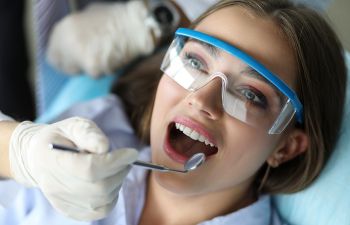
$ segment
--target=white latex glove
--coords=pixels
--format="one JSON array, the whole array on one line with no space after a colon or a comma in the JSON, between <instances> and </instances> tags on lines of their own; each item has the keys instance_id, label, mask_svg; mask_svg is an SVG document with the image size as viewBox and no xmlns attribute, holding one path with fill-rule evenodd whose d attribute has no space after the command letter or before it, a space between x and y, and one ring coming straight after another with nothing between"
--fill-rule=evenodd
<instances>
[{"instance_id":1,"label":"white latex glove","mask_svg":"<svg viewBox=\"0 0 350 225\"><path fill-rule=\"evenodd\" d=\"M117 200L119 190L123 180L130 168L129 164L136 160L138 154L136 150L132 149L119 149L108 153L108 140L98 127L91 121L77 117L65 120L49 125L39 125L27 121L18 125L11 136L9 154L12 176L16 181L30 187L38 187L43 193L53 207L65 215L78 220L92 220L101 218L107 215L113 208ZM76 153L59 150L54 150L48 147L52 143L64 145L78 148L88 152L82 152Z\"/></svg>"},{"instance_id":2,"label":"white latex glove","mask_svg":"<svg viewBox=\"0 0 350 225\"><path fill-rule=\"evenodd\" d=\"M107 74L115 71L115 69L127 64L138 56L150 54L154 49L156 44L150 31L156 29L156 24L155 20L147 17L148 11L143 1L131 1L126 3L120 2L115 3L107 2L91 3L87 8L82 11L73 13L65 17L55 25L49 39L47 53L48 61L55 67L69 74L84 72L96 77L102 74Z\"/></svg>"}]
</instances>

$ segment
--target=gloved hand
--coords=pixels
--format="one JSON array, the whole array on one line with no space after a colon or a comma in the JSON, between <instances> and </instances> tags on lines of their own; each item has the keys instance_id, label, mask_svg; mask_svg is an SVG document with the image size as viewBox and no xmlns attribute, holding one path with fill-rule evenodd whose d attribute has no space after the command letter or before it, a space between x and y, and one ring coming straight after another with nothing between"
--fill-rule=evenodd
<instances>
[{"instance_id":1,"label":"gloved hand","mask_svg":"<svg viewBox=\"0 0 350 225\"><path fill-rule=\"evenodd\" d=\"M80 220L92 220L101 218L107 215L113 208L117 200L119 190L123 180L130 168L129 164L136 160L138 154L136 150L132 149L119 149L108 153L108 148L109 144L107 139L100 129L91 121L76 117L57 122L51 125L39 125L27 121L20 124L16 127L11 137L9 151L9 155L12 177L18 182L30 187L38 187L55 209L72 218ZM59 150L53 150L48 147L52 143L74 147L85 150L82 152L76 153Z\"/></svg>"},{"instance_id":2,"label":"gloved hand","mask_svg":"<svg viewBox=\"0 0 350 225\"><path fill-rule=\"evenodd\" d=\"M72 74L81 72L85 72L94 77L97 77L102 74L110 73L139 56L150 54L154 49L157 44L157 40L152 36L152 32L160 32L155 19L147 17L148 11L143 1L130 1L125 3L121 2L113 3L104 2L90 4L87 8L82 11L73 13L65 17L55 25L49 39L47 51L48 62L65 73Z\"/></svg>"}]
</instances>

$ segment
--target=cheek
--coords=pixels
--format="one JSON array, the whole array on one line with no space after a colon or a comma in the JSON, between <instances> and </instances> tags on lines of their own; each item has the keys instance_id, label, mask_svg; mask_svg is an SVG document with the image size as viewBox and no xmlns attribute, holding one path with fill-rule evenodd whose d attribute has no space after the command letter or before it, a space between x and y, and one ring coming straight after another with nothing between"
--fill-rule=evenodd
<instances>
[{"instance_id":1,"label":"cheek","mask_svg":"<svg viewBox=\"0 0 350 225\"><path fill-rule=\"evenodd\" d=\"M172 120L176 110L176 106L181 102L185 95L186 91L169 78L167 76L163 75L158 85L154 104L152 113L151 124L151 140L152 152L155 147L160 147L164 138L168 124Z\"/></svg>"},{"instance_id":2,"label":"cheek","mask_svg":"<svg viewBox=\"0 0 350 225\"><path fill-rule=\"evenodd\" d=\"M165 111L172 106L178 101L179 95L178 91L173 81L163 75L158 85L157 91L156 94L155 103L153 109L153 113L152 120L153 122L153 118L160 118L156 116L158 116L164 114L164 110Z\"/></svg>"},{"instance_id":3,"label":"cheek","mask_svg":"<svg viewBox=\"0 0 350 225\"><path fill-rule=\"evenodd\" d=\"M181 99L181 92L183 89L181 90L179 86L169 78L168 77L163 75L158 85L154 104L152 114L151 126L151 130L152 132L152 127L156 127L162 124L160 123L170 111Z\"/></svg>"},{"instance_id":4,"label":"cheek","mask_svg":"<svg viewBox=\"0 0 350 225\"><path fill-rule=\"evenodd\" d=\"M236 124L227 129L224 146L221 153L218 157L216 168L216 172L220 174L220 171L227 171L223 180L231 182L226 185L232 185L253 179L255 175L266 161L276 147L276 141L273 137L261 132L257 132L254 128L249 128L245 125L239 126Z\"/></svg>"}]
</instances>

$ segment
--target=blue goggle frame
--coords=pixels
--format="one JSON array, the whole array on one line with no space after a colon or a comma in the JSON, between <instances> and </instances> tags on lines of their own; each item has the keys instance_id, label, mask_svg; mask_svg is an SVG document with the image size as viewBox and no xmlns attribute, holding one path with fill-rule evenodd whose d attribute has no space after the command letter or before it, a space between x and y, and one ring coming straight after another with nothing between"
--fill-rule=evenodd
<instances>
[{"instance_id":1,"label":"blue goggle frame","mask_svg":"<svg viewBox=\"0 0 350 225\"><path fill-rule=\"evenodd\" d=\"M303 107L299 99L294 91L287 86L284 82L271 72L264 66L256 60L244 52L237 48L223 41L211 36L201 32L185 28L178 28L175 34L178 35L185 36L190 38L194 38L214 46L240 59L259 73L266 79L277 87L283 94L289 98L296 111L296 119L298 123L303 124Z\"/></svg>"}]
</instances>

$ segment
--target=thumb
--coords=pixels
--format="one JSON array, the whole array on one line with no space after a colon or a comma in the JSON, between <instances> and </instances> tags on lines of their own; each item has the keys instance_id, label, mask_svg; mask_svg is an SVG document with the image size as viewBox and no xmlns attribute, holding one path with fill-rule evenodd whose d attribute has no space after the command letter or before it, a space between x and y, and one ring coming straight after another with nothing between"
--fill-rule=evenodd
<instances>
[{"instance_id":1,"label":"thumb","mask_svg":"<svg viewBox=\"0 0 350 225\"><path fill-rule=\"evenodd\" d=\"M62 152L57 158L58 163L59 167L80 180L91 181L95 181L103 179L111 176L123 171L128 168L130 164L134 162L137 158L138 154L137 150L129 148L122 148L103 154L73 154L69 152Z\"/></svg>"},{"instance_id":2,"label":"thumb","mask_svg":"<svg viewBox=\"0 0 350 225\"><path fill-rule=\"evenodd\" d=\"M108 139L105 134L101 131L93 121L78 117L74 117L62 121L57 123L56 124L63 133L68 138L80 149L87 151L87 152L100 154L108 152L109 147L109 143Z\"/></svg>"}]
</instances>

